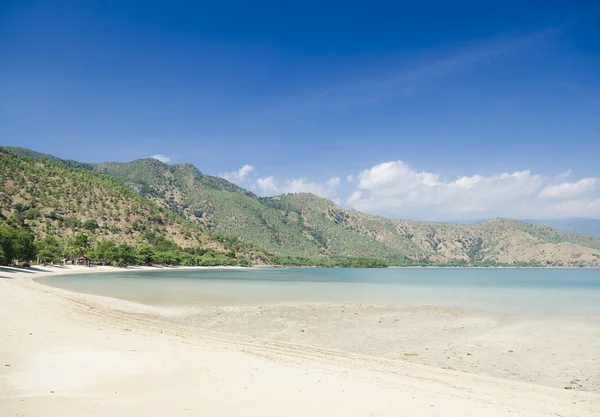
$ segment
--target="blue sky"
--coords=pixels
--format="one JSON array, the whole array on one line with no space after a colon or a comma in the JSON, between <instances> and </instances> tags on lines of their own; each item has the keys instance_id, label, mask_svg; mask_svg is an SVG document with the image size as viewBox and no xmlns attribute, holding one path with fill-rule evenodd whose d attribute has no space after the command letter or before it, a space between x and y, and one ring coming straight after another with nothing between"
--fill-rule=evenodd
<instances>
[{"instance_id":1,"label":"blue sky","mask_svg":"<svg viewBox=\"0 0 600 417\"><path fill-rule=\"evenodd\" d=\"M459 1L387 2L304 2L295 6L284 2L119 2L3 1L0 6L0 142L84 161L125 161L161 154L171 163L190 162L207 174L222 175L262 195L310 190L348 207L392 217L446 220L495 216L518 217L600 217L600 3L591 1L508 2Z\"/></svg>"}]
</instances>

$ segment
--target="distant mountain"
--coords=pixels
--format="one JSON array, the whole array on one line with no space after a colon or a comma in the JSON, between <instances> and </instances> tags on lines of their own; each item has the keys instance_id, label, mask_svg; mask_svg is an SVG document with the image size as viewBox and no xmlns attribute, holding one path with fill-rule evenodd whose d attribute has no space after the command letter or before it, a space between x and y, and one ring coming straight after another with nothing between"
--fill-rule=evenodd
<instances>
[{"instance_id":1,"label":"distant mountain","mask_svg":"<svg viewBox=\"0 0 600 417\"><path fill-rule=\"evenodd\" d=\"M379 258L396 265L439 263L453 265L531 264L575 266L580 265L600 265L600 238L561 231L545 226L504 219L494 219L475 224L456 224L392 220L341 208L330 201L311 194L296 194L262 198L221 178L206 175L190 164L169 165L154 159L143 159L127 163L82 164L78 167L81 172L92 171L103 177L109 176L141 197L145 201L151 201L166 211L208 230L236 238L253 251L267 253L276 256L275 260L357 257ZM36 157L33 151L11 148L16 153ZM70 166L76 166L77 161L63 161ZM38 154L38 159L49 159L45 154Z\"/></svg>"},{"instance_id":2,"label":"distant mountain","mask_svg":"<svg viewBox=\"0 0 600 417\"><path fill-rule=\"evenodd\" d=\"M542 220L530 219L525 219L517 220L526 223L548 226L561 231L582 234L586 234L596 236L600 236L600 219L580 218L565 218L563 219L546 219ZM446 222L453 224L478 224L490 220L488 219L476 219L474 220L458 220Z\"/></svg>"},{"instance_id":3,"label":"distant mountain","mask_svg":"<svg viewBox=\"0 0 600 417\"><path fill-rule=\"evenodd\" d=\"M564 219L542 220L522 220L525 222L535 224L548 226L563 231L582 234L586 234L596 236L600 236L600 219L578 218L566 218Z\"/></svg>"}]
</instances>

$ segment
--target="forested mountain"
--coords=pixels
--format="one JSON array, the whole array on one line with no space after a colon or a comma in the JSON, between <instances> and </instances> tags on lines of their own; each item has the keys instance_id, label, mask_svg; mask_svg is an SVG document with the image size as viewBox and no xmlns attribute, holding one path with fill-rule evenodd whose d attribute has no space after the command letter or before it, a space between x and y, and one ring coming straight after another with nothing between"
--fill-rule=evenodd
<instances>
[{"instance_id":1,"label":"forested mountain","mask_svg":"<svg viewBox=\"0 0 600 417\"><path fill-rule=\"evenodd\" d=\"M362 236L326 220L324 224L314 223L312 216L317 211L303 214L299 208L284 204L289 195L278 198L261 198L221 178L204 175L192 165L168 165L152 159L144 159L125 164L98 164L94 169L120 180L142 195L151 199L157 203L209 228L227 235L235 235L242 241L250 244L259 250L287 257L345 256L350 257L366 256L398 261L405 259L403 254L366 236ZM331 226L335 231L336 241L326 242L324 226ZM302 195L306 201L313 201L315 205L332 203L316 196Z\"/></svg>"},{"instance_id":2,"label":"forested mountain","mask_svg":"<svg viewBox=\"0 0 600 417\"><path fill-rule=\"evenodd\" d=\"M148 248L154 252L171 256L183 253L202 255L208 254L215 258L244 259L251 255L245 248L220 235L209 232L199 224L190 221L142 197L115 179L92 171L88 165L82 164L75 168L70 167L58 159L38 155L18 156L0 149L0 234L1 264L12 257L18 258L18 250L14 248L15 236L25 236L30 233L40 247L44 246L42 252L54 260L60 257L76 257L94 251L102 242L110 251L119 247L126 252L122 263L132 263L133 247ZM102 254L105 259L111 254ZM172 259L162 263L173 263Z\"/></svg>"},{"instance_id":3,"label":"forested mountain","mask_svg":"<svg viewBox=\"0 0 600 417\"><path fill-rule=\"evenodd\" d=\"M311 264L316 259L335 259L364 257L381 259L394 265L422 265L435 264L458 265L530 264L537 265L600 265L600 238L559 231L552 228L503 219L496 219L470 225L392 220L341 208L330 201L311 194L282 195L269 198L261 198L221 178L206 175L190 164L169 165L154 159L142 159L128 163L85 164L74 161L64 161L76 175L88 174L103 181L114 181L113 186L155 208L159 206L163 215L177 218L180 231L166 230L160 231L182 246L188 245L183 237L186 230L203 230L236 239L239 246L247 252L269 254L272 261L290 264ZM46 161L51 158L54 164L62 164L57 158L17 148L10 148L13 152ZM70 209L84 219L91 217L84 204ZM122 233L135 218L119 216ZM113 217L101 216L96 221L103 224ZM70 187L80 188L73 182Z\"/></svg>"}]
</instances>

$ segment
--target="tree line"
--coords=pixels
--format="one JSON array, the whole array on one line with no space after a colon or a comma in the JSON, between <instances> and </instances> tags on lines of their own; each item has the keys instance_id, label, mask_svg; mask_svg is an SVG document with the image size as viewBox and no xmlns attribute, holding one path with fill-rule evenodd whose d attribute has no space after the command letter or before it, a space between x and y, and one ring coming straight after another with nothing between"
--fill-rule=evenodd
<instances>
[{"instance_id":1,"label":"tree line","mask_svg":"<svg viewBox=\"0 0 600 417\"><path fill-rule=\"evenodd\" d=\"M96 242L85 232L78 233L67 239L60 240L52 236L47 236L43 239L36 239L32 231L24 223L18 224L10 220L0 225L0 265L10 265L17 261L28 262L36 260L46 263L56 263L65 258L71 259L86 255L98 264L115 265L217 266L251 266L252 262L249 258L236 255L235 249L239 249L240 241L234 238L222 239L228 252L219 252L209 248L182 248L162 235L147 230L144 236L145 244L132 245L105 239ZM328 257L297 257L272 255L267 258L271 264L289 267L313 267L330 268L334 267L353 268L384 268L389 266L446 267L457 267L478 266L483 267L516 266L531 267L539 264L521 262L510 264L504 264L488 260L476 262L464 260L451 260L444 263L434 262L426 258L417 260L408 258L391 262L382 259L365 257L350 258Z\"/></svg>"},{"instance_id":2,"label":"tree line","mask_svg":"<svg viewBox=\"0 0 600 417\"><path fill-rule=\"evenodd\" d=\"M46 263L57 263L66 258L70 259L80 257L84 255L92 259L94 263L110 265L164 265L207 266L228 265L251 266L251 259L236 256L235 252L218 252L209 248L182 248L160 235L154 237L148 244L132 245L125 243L118 243L112 240L104 239L96 243L85 233L79 233L68 239L60 240L52 236L47 236L43 239L35 239L34 234L27 226L17 226L5 223L0 225L0 265L11 265L17 261L30 262L35 260Z\"/></svg>"},{"instance_id":3,"label":"tree line","mask_svg":"<svg viewBox=\"0 0 600 417\"><path fill-rule=\"evenodd\" d=\"M78 233L68 239L60 240L53 236L47 236L42 239L35 239L33 232L25 225L5 224L0 225L0 264L9 265L17 261L28 262L36 260L45 263L59 263L63 258L71 259L86 256L92 259L95 264L120 265L219 266L252 266L252 261L245 257L237 257L235 251L219 252L209 248L183 248L161 235L149 232L144 235L147 244L133 245L103 239L96 243L84 232ZM271 263L283 266L311 266L315 267L376 268L387 267L388 263L382 259L364 258L311 258L270 256Z\"/></svg>"},{"instance_id":4,"label":"tree line","mask_svg":"<svg viewBox=\"0 0 600 417\"><path fill-rule=\"evenodd\" d=\"M384 260L380 259L363 257L353 258L338 258L330 257L308 258L304 257L274 256L272 259L273 263L277 265L290 267L303 267L308 266L326 268L340 267L345 268L385 268L390 265Z\"/></svg>"},{"instance_id":5,"label":"tree line","mask_svg":"<svg viewBox=\"0 0 600 417\"><path fill-rule=\"evenodd\" d=\"M227 252L219 252L209 248L182 248L162 235L147 231L144 236L146 243L135 245L120 243L107 239L94 242L88 234L81 232L68 239L60 240L52 236L47 236L43 239L36 239L32 231L24 224L19 225L9 221L0 225L0 265L10 265L17 261L28 262L36 260L47 263L56 263L65 258L77 258L85 255L91 258L94 263L109 265L146 265L187 266L252 266L250 258L237 256L234 249L240 242L232 238L222 240L229 249ZM334 267L353 268L384 268L390 266L421 266L456 267L479 266L483 267L514 266L530 267L542 265L522 262L510 264L503 264L489 260L477 262L462 260L451 260L445 263L435 262L425 259L414 260L408 258L391 262L381 259L365 257L350 258L320 257L296 257L271 255L268 259L272 264L289 267L313 267L330 268Z\"/></svg>"}]
</instances>

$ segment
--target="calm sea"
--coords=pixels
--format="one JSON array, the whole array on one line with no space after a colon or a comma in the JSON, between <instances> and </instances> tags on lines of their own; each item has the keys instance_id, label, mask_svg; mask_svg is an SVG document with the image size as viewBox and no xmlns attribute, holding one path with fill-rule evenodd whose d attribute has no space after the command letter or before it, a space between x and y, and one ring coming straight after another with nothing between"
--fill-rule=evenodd
<instances>
[{"instance_id":1,"label":"calm sea","mask_svg":"<svg viewBox=\"0 0 600 417\"><path fill-rule=\"evenodd\" d=\"M212 270L173 270L164 268L150 271L133 271L39 278L39 282L68 290L112 297L152 305L185 306L304 302L339 302L420 304L450 306L507 314L600 316L600 269L548 269L432 268L344 269L250 269Z\"/></svg>"}]
</instances>

